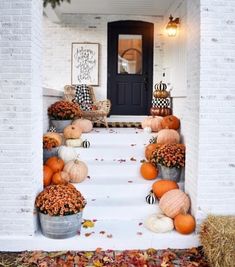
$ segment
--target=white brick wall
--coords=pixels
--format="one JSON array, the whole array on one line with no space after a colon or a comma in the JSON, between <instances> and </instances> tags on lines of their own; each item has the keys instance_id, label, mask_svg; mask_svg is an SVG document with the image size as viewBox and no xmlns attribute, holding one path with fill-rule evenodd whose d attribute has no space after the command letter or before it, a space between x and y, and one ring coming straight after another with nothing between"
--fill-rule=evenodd
<instances>
[{"instance_id":1,"label":"white brick wall","mask_svg":"<svg viewBox=\"0 0 235 267\"><path fill-rule=\"evenodd\" d=\"M41 72L40 68L41 64L41 11L42 13L41 1L35 0L22 1L20 0L1 0L0 5L0 74L0 155L0 166L1 170L0 177L0 235L33 235L35 230L34 205L35 195L42 185L42 169L41 171L42 157L41 139L42 131L42 115Z\"/></svg>"},{"instance_id":2,"label":"white brick wall","mask_svg":"<svg viewBox=\"0 0 235 267\"><path fill-rule=\"evenodd\" d=\"M100 43L99 82L100 80L100 85L94 89L98 99L102 99L106 98L107 92L107 23L112 21L123 20L141 20L154 23L155 29L154 37L155 41L154 48L154 83L158 82L162 75L162 37L160 24L162 21L162 17L115 15L91 15L83 14L75 15L71 14L62 16L63 24L57 24L50 22L45 16L43 19L43 31L44 35L43 52L43 83L44 87L51 88L59 90L63 90L64 84L71 84L71 42L91 42ZM97 28L91 28L95 26Z\"/></svg>"}]
</instances>

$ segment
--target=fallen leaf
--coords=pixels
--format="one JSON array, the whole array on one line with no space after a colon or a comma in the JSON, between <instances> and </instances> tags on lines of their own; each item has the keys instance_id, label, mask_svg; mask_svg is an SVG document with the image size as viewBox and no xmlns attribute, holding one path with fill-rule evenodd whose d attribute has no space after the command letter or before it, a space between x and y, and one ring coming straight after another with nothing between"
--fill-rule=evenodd
<instances>
[{"instance_id":1,"label":"fallen leaf","mask_svg":"<svg viewBox=\"0 0 235 267\"><path fill-rule=\"evenodd\" d=\"M133 183L133 181L129 180L128 183Z\"/></svg>"},{"instance_id":2,"label":"fallen leaf","mask_svg":"<svg viewBox=\"0 0 235 267\"><path fill-rule=\"evenodd\" d=\"M131 146L136 146L136 144L131 144Z\"/></svg>"},{"instance_id":3,"label":"fallen leaf","mask_svg":"<svg viewBox=\"0 0 235 267\"><path fill-rule=\"evenodd\" d=\"M133 161L138 161L133 157L131 157L130 160Z\"/></svg>"},{"instance_id":4,"label":"fallen leaf","mask_svg":"<svg viewBox=\"0 0 235 267\"><path fill-rule=\"evenodd\" d=\"M94 222L90 220L85 220L82 224L83 228L93 228L94 226Z\"/></svg>"},{"instance_id":5,"label":"fallen leaf","mask_svg":"<svg viewBox=\"0 0 235 267\"><path fill-rule=\"evenodd\" d=\"M137 235L143 235L143 233L141 232L137 232Z\"/></svg>"},{"instance_id":6,"label":"fallen leaf","mask_svg":"<svg viewBox=\"0 0 235 267\"><path fill-rule=\"evenodd\" d=\"M137 225L142 226L144 224L141 222Z\"/></svg>"},{"instance_id":7,"label":"fallen leaf","mask_svg":"<svg viewBox=\"0 0 235 267\"><path fill-rule=\"evenodd\" d=\"M104 233L105 235L105 231L100 231L99 233L103 235Z\"/></svg>"},{"instance_id":8,"label":"fallen leaf","mask_svg":"<svg viewBox=\"0 0 235 267\"><path fill-rule=\"evenodd\" d=\"M112 234L108 234L107 237L108 238L112 238L113 237Z\"/></svg>"},{"instance_id":9,"label":"fallen leaf","mask_svg":"<svg viewBox=\"0 0 235 267\"><path fill-rule=\"evenodd\" d=\"M94 233L95 232L90 232L92 233L85 233L85 236L88 237Z\"/></svg>"}]
</instances>

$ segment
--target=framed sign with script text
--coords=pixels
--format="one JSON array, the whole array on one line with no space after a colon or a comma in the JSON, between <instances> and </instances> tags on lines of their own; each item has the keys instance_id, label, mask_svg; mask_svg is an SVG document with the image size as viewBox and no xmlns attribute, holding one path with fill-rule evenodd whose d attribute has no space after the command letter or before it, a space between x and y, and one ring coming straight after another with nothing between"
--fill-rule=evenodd
<instances>
[{"instance_id":1,"label":"framed sign with script text","mask_svg":"<svg viewBox=\"0 0 235 267\"><path fill-rule=\"evenodd\" d=\"M97 86L99 85L99 78L98 80L99 72L99 44L97 43L72 43L72 54L71 63L72 67L71 74L71 84L74 85L79 85L83 84Z\"/></svg>"}]
</instances>

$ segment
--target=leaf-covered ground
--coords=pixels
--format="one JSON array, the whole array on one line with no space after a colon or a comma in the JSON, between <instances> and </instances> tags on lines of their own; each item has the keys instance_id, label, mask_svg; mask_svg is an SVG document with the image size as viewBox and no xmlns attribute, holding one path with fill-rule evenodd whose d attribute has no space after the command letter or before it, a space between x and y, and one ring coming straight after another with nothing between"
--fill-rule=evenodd
<instances>
[{"instance_id":1,"label":"leaf-covered ground","mask_svg":"<svg viewBox=\"0 0 235 267\"><path fill-rule=\"evenodd\" d=\"M150 249L142 251L138 250L124 251L114 251L110 250L104 251L98 248L95 252L80 252L76 251L60 252L44 252L40 251L16 253L8 253L0 252L0 267L32 267L36 266L43 267L99 267L105 266L108 267L209 267L205 259L201 248L194 248L187 250L160 250Z\"/></svg>"}]
</instances>

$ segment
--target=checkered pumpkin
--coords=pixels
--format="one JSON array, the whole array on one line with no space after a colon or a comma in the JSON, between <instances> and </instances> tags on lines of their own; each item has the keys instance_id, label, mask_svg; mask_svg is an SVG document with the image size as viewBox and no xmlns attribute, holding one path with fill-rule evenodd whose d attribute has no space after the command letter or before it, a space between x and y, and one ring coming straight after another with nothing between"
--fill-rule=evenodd
<instances>
[{"instance_id":1,"label":"checkered pumpkin","mask_svg":"<svg viewBox=\"0 0 235 267\"><path fill-rule=\"evenodd\" d=\"M77 85L75 88L75 97L72 101L78 103L82 111L88 111L92 110L93 101L92 100L90 95L90 91L88 86L86 85Z\"/></svg>"},{"instance_id":2,"label":"checkered pumpkin","mask_svg":"<svg viewBox=\"0 0 235 267\"><path fill-rule=\"evenodd\" d=\"M152 103L153 107L157 107L161 108L170 107L170 100L167 98L154 98L152 101Z\"/></svg>"}]
</instances>

